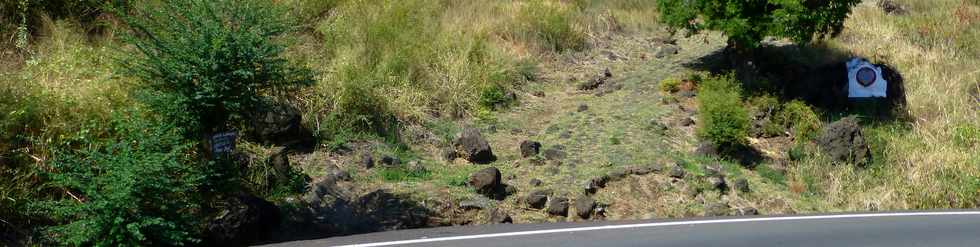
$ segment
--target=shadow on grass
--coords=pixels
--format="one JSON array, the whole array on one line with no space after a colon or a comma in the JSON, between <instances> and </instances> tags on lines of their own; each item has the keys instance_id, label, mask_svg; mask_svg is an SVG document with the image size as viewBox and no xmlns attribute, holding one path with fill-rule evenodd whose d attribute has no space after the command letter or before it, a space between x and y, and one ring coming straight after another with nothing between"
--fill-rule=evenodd
<instances>
[{"instance_id":1,"label":"shadow on grass","mask_svg":"<svg viewBox=\"0 0 980 247\"><path fill-rule=\"evenodd\" d=\"M834 120L851 115L859 115L864 121L879 122L908 121L912 118L908 115L904 79L900 73L887 64L874 64L882 68L882 73L888 82L887 97L882 99L852 100L847 98L847 74L846 61L854 57L853 54L821 45L820 44L802 46L794 45L764 45L746 57L734 56L726 48L684 65L690 68L719 74L734 71L747 96L764 95L772 95L784 102L792 100L801 100L815 107L825 120Z\"/></svg>"}]
</instances>

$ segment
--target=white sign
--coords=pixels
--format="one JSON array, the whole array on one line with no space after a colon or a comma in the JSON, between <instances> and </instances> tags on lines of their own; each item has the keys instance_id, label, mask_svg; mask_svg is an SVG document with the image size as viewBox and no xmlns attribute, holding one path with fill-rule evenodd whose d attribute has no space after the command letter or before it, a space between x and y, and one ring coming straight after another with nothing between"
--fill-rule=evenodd
<instances>
[{"instance_id":1,"label":"white sign","mask_svg":"<svg viewBox=\"0 0 980 247\"><path fill-rule=\"evenodd\" d=\"M882 75L881 68L874 65L864 59L858 58L854 58L846 63L848 71L848 98L855 98L887 97L887 82Z\"/></svg>"}]
</instances>

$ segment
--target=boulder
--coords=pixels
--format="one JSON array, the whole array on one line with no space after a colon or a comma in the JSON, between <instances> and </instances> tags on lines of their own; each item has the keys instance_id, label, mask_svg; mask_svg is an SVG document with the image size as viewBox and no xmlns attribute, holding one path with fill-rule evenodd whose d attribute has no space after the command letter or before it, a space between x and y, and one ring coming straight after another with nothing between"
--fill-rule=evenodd
<instances>
[{"instance_id":1,"label":"boulder","mask_svg":"<svg viewBox=\"0 0 980 247\"><path fill-rule=\"evenodd\" d=\"M546 149L543 153L545 158L549 160L559 160L563 159L567 156L564 150L563 151L564 147L560 145L555 145L550 148Z\"/></svg>"},{"instance_id":2,"label":"boulder","mask_svg":"<svg viewBox=\"0 0 980 247\"><path fill-rule=\"evenodd\" d=\"M581 196L575 200L575 207L577 216L583 219L587 219L590 218L596 206L596 202L593 198L586 196Z\"/></svg>"},{"instance_id":3,"label":"boulder","mask_svg":"<svg viewBox=\"0 0 980 247\"><path fill-rule=\"evenodd\" d=\"M734 185L735 189L741 192L746 193L750 192L750 189L748 180L744 178L738 178L740 179L736 179Z\"/></svg>"},{"instance_id":4,"label":"boulder","mask_svg":"<svg viewBox=\"0 0 980 247\"><path fill-rule=\"evenodd\" d=\"M577 109L578 112L583 112L588 110L589 108L589 106L585 104L580 104Z\"/></svg>"},{"instance_id":5,"label":"boulder","mask_svg":"<svg viewBox=\"0 0 980 247\"><path fill-rule=\"evenodd\" d=\"M478 171L470 175L468 179L467 184L475 189L479 193L492 198L496 198L497 191L501 186L501 173L496 167L490 167Z\"/></svg>"},{"instance_id":6,"label":"boulder","mask_svg":"<svg viewBox=\"0 0 980 247\"><path fill-rule=\"evenodd\" d=\"M558 216L567 217L568 215L569 203L569 199L565 197L555 197L548 201L547 213L551 215Z\"/></svg>"},{"instance_id":7,"label":"boulder","mask_svg":"<svg viewBox=\"0 0 980 247\"><path fill-rule=\"evenodd\" d=\"M816 140L817 145L831 158L836 161L854 163L862 166L866 164L871 157L870 149L859 124L857 118L852 116L840 120L825 126L821 134Z\"/></svg>"},{"instance_id":8,"label":"boulder","mask_svg":"<svg viewBox=\"0 0 980 247\"><path fill-rule=\"evenodd\" d=\"M315 140L312 132L304 128L301 123L301 114L299 110L287 104L279 103L268 103L262 105L256 109L249 113L250 123L250 135L261 143L268 145L272 144L279 145L304 144L312 144Z\"/></svg>"},{"instance_id":9,"label":"boulder","mask_svg":"<svg viewBox=\"0 0 980 247\"><path fill-rule=\"evenodd\" d=\"M673 178L683 179L686 174L686 172L684 168L679 165L674 165L671 169L668 175Z\"/></svg>"},{"instance_id":10,"label":"boulder","mask_svg":"<svg viewBox=\"0 0 980 247\"><path fill-rule=\"evenodd\" d=\"M476 198L472 198L468 200L464 200L459 202L459 208L465 210L476 210L489 208L493 204L489 199L481 197Z\"/></svg>"},{"instance_id":11,"label":"boulder","mask_svg":"<svg viewBox=\"0 0 980 247\"><path fill-rule=\"evenodd\" d=\"M363 168L368 169L374 168L373 167L375 163L373 156L369 153L366 152L361 154L360 163Z\"/></svg>"},{"instance_id":12,"label":"boulder","mask_svg":"<svg viewBox=\"0 0 980 247\"><path fill-rule=\"evenodd\" d=\"M537 155L540 151L541 146L542 146L540 142L535 141L525 140L520 143L520 148L521 158L525 158Z\"/></svg>"},{"instance_id":13,"label":"boulder","mask_svg":"<svg viewBox=\"0 0 980 247\"><path fill-rule=\"evenodd\" d=\"M531 192L524 198L524 202L531 208L538 209L543 209L546 204L548 196L550 196L551 192L546 190L537 190Z\"/></svg>"},{"instance_id":14,"label":"boulder","mask_svg":"<svg viewBox=\"0 0 980 247\"><path fill-rule=\"evenodd\" d=\"M678 124L685 127L690 126L695 124L695 120L691 117L684 117L679 120Z\"/></svg>"},{"instance_id":15,"label":"boulder","mask_svg":"<svg viewBox=\"0 0 980 247\"><path fill-rule=\"evenodd\" d=\"M538 97L544 97L546 96L545 92L541 91L536 91L532 93L533 96Z\"/></svg>"},{"instance_id":16,"label":"boulder","mask_svg":"<svg viewBox=\"0 0 980 247\"><path fill-rule=\"evenodd\" d=\"M484 164L492 162L496 159L492 152L491 148L489 144L479 131L478 129L470 127L466 127L463 131L456 135L453 142L460 157L465 159L471 163Z\"/></svg>"},{"instance_id":17,"label":"boulder","mask_svg":"<svg viewBox=\"0 0 980 247\"><path fill-rule=\"evenodd\" d=\"M397 157L385 155L386 156L383 156L381 160L381 164L386 167L393 167L397 166L401 164L401 160Z\"/></svg>"},{"instance_id":18,"label":"boulder","mask_svg":"<svg viewBox=\"0 0 980 247\"><path fill-rule=\"evenodd\" d=\"M281 217L279 213L279 209L272 203L260 198L251 195L244 194L232 197L224 201L225 206L221 208L216 216L207 222L205 234L205 245L238 246L244 246L266 238L269 234L280 222Z\"/></svg>"},{"instance_id":19,"label":"boulder","mask_svg":"<svg viewBox=\"0 0 980 247\"><path fill-rule=\"evenodd\" d=\"M632 166L626 167L626 172L630 174L638 175L642 176L648 174L661 171L663 169L662 166L654 164L655 165L642 165Z\"/></svg>"},{"instance_id":20,"label":"boulder","mask_svg":"<svg viewBox=\"0 0 980 247\"><path fill-rule=\"evenodd\" d=\"M535 178L533 178L529 181L529 185L533 186L534 187L540 186L543 182L539 179Z\"/></svg>"},{"instance_id":21,"label":"boulder","mask_svg":"<svg viewBox=\"0 0 980 247\"><path fill-rule=\"evenodd\" d=\"M594 177L586 182L584 186L584 190L586 194L591 194L597 192L598 188L603 188L610 179L608 176L596 176L598 177Z\"/></svg>"},{"instance_id":22,"label":"boulder","mask_svg":"<svg viewBox=\"0 0 980 247\"><path fill-rule=\"evenodd\" d=\"M727 190L727 184L723 176L711 176L707 178L708 183L712 186L710 187L713 188L723 192Z\"/></svg>"},{"instance_id":23,"label":"boulder","mask_svg":"<svg viewBox=\"0 0 980 247\"><path fill-rule=\"evenodd\" d=\"M510 215L506 213L503 209L496 208L492 209L488 212L488 219L491 224L508 224L513 223L513 221Z\"/></svg>"},{"instance_id":24,"label":"boulder","mask_svg":"<svg viewBox=\"0 0 980 247\"><path fill-rule=\"evenodd\" d=\"M593 90L598 88L602 85L606 83L607 78L605 77L596 77L589 80L578 85L578 89L582 91Z\"/></svg>"}]
</instances>

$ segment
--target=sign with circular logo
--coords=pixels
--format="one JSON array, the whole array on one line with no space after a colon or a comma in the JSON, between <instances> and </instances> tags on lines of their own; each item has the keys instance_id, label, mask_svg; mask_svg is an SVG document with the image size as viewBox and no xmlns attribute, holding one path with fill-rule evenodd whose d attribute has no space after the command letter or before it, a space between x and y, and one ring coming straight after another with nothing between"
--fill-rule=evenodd
<instances>
[{"instance_id":1,"label":"sign with circular logo","mask_svg":"<svg viewBox=\"0 0 980 247\"><path fill-rule=\"evenodd\" d=\"M871 86L877 79L877 77L876 72L872 69L868 67L862 67L857 71L856 78L859 84L860 84L865 87Z\"/></svg>"}]
</instances>

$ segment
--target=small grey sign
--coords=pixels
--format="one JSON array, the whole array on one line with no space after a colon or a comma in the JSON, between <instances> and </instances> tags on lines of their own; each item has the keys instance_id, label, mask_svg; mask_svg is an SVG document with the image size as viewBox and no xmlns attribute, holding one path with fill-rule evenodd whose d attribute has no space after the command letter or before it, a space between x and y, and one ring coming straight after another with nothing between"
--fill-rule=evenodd
<instances>
[{"instance_id":1,"label":"small grey sign","mask_svg":"<svg viewBox=\"0 0 980 247\"><path fill-rule=\"evenodd\" d=\"M234 151L237 137L237 132L232 131L228 132L219 133L214 135L210 138L210 142L212 155L216 156L223 154L228 154Z\"/></svg>"}]
</instances>

